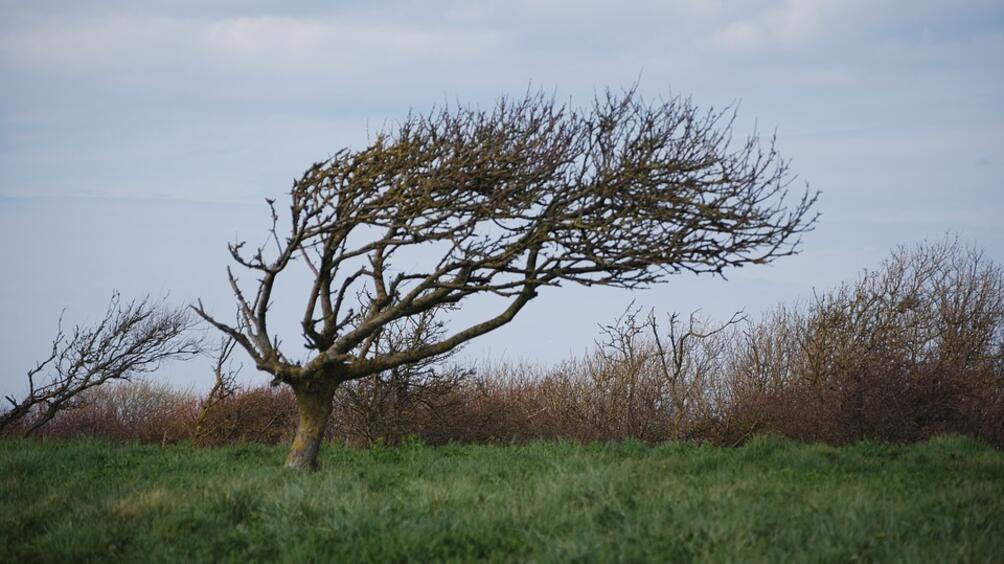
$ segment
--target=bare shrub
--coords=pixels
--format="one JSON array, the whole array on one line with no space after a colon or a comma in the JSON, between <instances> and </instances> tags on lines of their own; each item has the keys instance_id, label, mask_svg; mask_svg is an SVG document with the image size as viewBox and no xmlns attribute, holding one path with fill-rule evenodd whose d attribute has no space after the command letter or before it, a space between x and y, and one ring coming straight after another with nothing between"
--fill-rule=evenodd
<instances>
[{"instance_id":1,"label":"bare shrub","mask_svg":"<svg viewBox=\"0 0 1004 564\"><path fill-rule=\"evenodd\" d=\"M200 445L211 446L248 442L275 444L289 441L292 435L292 426L296 419L296 405L294 396L289 390L270 386L264 386L248 389L238 390L206 411L202 423L202 433L199 438Z\"/></svg>"},{"instance_id":2,"label":"bare shrub","mask_svg":"<svg viewBox=\"0 0 1004 564\"><path fill-rule=\"evenodd\" d=\"M397 367L391 370L345 385L336 392L333 412L329 425L329 438L349 445L368 446L376 444L396 445L408 437L417 437L428 443L435 444L447 442L452 434L449 429L454 418L450 416L460 399L454 392L467 375L467 371L457 368L419 370L413 371L405 367Z\"/></svg>"},{"instance_id":3,"label":"bare shrub","mask_svg":"<svg viewBox=\"0 0 1004 564\"><path fill-rule=\"evenodd\" d=\"M146 443L173 443L191 439L197 411L197 400L193 395L171 389L164 383L134 382L122 382L83 391L78 399L80 407L76 409L59 411L48 424L37 432L40 437L65 439L86 437L126 442L131 441Z\"/></svg>"},{"instance_id":4,"label":"bare shrub","mask_svg":"<svg viewBox=\"0 0 1004 564\"><path fill-rule=\"evenodd\" d=\"M987 416L999 405L1001 394L1001 353L1004 340L1004 277L1000 268L986 260L980 251L962 247L955 239L895 250L878 271L868 271L856 282L816 296L809 304L793 308L779 308L749 330L732 369L733 411L729 414L733 440L737 428L768 428L799 439L842 443L864 439L912 442L945 431L975 433L992 439L994 425L987 426Z\"/></svg>"},{"instance_id":5,"label":"bare shrub","mask_svg":"<svg viewBox=\"0 0 1004 564\"><path fill-rule=\"evenodd\" d=\"M666 329L660 328L653 314L644 318L630 308L621 317L603 328L603 337L591 354L546 369L525 364L484 366L477 369L477 377L463 384L457 392L463 399L450 414L457 417L450 439L463 442L523 442L533 440L569 439L584 442L632 439L654 442L672 439L696 438L695 432L716 407L708 394L718 370L724 361L729 341L726 337L741 320L738 315L723 326L713 327L693 315L685 326L678 316L670 316Z\"/></svg>"},{"instance_id":6,"label":"bare shrub","mask_svg":"<svg viewBox=\"0 0 1004 564\"><path fill-rule=\"evenodd\" d=\"M565 439L582 441L591 440L596 434L592 424L594 420L583 408L584 401L585 381L572 360L549 370L527 364L498 364L482 366L476 369L476 376L459 390L463 398L455 412L461 418L452 428L455 433L452 440L463 442L506 443L538 440Z\"/></svg>"},{"instance_id":7,"label":"bare shrub","mask_svg":"<svg viewBox=\"0 0 1004 564\"><path fill-rule=\"evenodd\" d=\"M397 366L342 385L335 391L332 416L328 425L330 436L348 444L371 445L375 443L395 445L407 436L419 436L428 441L439 442L437 435L445 432L439 424L449 420L448 411L454 408L458 400L454 392L471 372L457 367L450 367L445 364L459 349L453 349L409 364ZM445 307L440 307L386 325L375 333L371 346L375 355L390 355L419 348L442 339L446 333L445 324L436 317Z\"/></svg>"},{"instance_id":8,"label":"bare shrub","mask_svg":"<svg viewBox=\"0 0 1004 564\"><path fill-rule=\"evenodd\" d=\"M692 316L686 324L675 314L661 331L653 316L643 319L631 311L604 328L604 338L591 354L547 370L524 366L496 366L480 371L475 383L464 386L463 416L472 422L455 439L500 442L563 438L583 441L633 439L655 441L673 439L706 440L721 444L739 444L759 432L776 432L802 440L842 444L864 439L903 442L921 440L946 432L971 434L1004 446L1004 274L977 250L963 247L954 238L895 250L879 269L865 272L859 280L815 296L810 302L777 307L753 323L737 317L719 328Z\"/></svg>"}]
</instances>

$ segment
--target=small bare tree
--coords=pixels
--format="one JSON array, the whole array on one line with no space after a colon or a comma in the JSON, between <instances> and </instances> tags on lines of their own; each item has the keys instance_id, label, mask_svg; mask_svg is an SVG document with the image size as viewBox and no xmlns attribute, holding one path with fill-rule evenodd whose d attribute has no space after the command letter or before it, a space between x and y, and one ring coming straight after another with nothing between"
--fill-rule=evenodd
<instances>
[{"instance_id":1,"label":"small bare tree","mask_svg":"<svg viewBox=\"0 0 1004 564\"><path fill-rule=\"evenodd\" d=\"M686 324L682 322L679 313L669 313L666 334L661 336L655 314L651 312L647 321L658 356L660 371L668 386L672 416L670 435L675 439L684 438L688 424L699 416L707 418L711 400L710 390L715 386L714 378L721 373L729 351L729 338L736 326L747 323L748 319L743 312L735 312L725 324L713 326L699 318L697 312L692 312Z\"/></svg>"},{"instance_id":2,"label":"small bare tree","mask_svg":"<svg viewBox=\"0 0 1004 564\"><path fill-rule=\"evenodd\" d=\"M713 392L728 356L730 340L734 338L739 327L747 323L746 315L738 311L725 323L713 324L693 311L685 324L679 313L668 313L666 326L662 328L653 309L645 317L632 303L613 323L601 326L602 339L597 341L596 358L601 362L587 365L592 377L590 389L598 392L596 403L603 407L584 410L598 413L609 423L624 421L623 436L647 439L651 438L680 440L690 438L696 423L708 420L714 407Z\"/></svg>"},{"instance_id":3,"label":"small bare tree","mask_svg":"<svg viewBox=\"0 0 1004 564\"><path fill-rule=\"evenodd\" d=\"M188 359L200 353L201 340L187 334L195 322L185 309L173 309L148 297L123 303L117 291L112 297L102 320L92 327L75 326L68 334L63 331L61 316L57 335L53 341L50 356L28 372L29 392L20 402L11 396L5 397L12 407L0 415L0 431L23 424L23 433L28 436L50 421L59 411L80 406L81 392L109 382L129 380L135 376L155 370L166 360ZM39 376L48 376L44 383L38 382Z\"/></svg>"},{"instance_id":4,"label":"small bare tree","mask_svg":"<svg viewBox=\"0 0 1004 564\"><path fill-rule=\"evenodd\" d=\"M203 444L207 442L207 420L211 411L225 401L233 397L238 391L237 377L243 365L235 364L232 355L237 345L236 341L228 336L223 336L220 341L213 358L214 383L206 397L201 403L194 431L194 439L197 444Z\"/></svg>"},{"instance_id":5,"label":"small bare tree","mask_svg":"<svg viewBox=\"0 0 1004 564\"><path fill-rule=\"evenodd\" d=\"M234 261L258 278L250 291L232 270L228 275L245 327L220 322L199 303L194 309L205 319L232 338L252 357L256 367L293 388L300 411L299 426L285 465L292 468L313 469L338 384L433 358L511 321L542 288L568 282L629 288L645 287L681 271L718 274L731 267L765 263L798 251L799 235L813 226L816 195L807 190L793 200L787 194L794 177L770 140L764 144L756 135L734 142L731 112L700 112L689 100L678 98L648 102L633 90L599 96L587 110L571 109L539 94L499 101L491 110L446 107L426 115L412 115L359 151L344 149L311 167L291 188L287 232L282 234L273 200L270 242L248 253L242 241L229 247ZM382 350L375 346L382 327L479 296L497 296L500 309L482 321L409 349ZM275 281L300 258L313 275L313 285L306 297L302 325L308 356L291 358L269 327Z\"/></svg>"}]
</instances>

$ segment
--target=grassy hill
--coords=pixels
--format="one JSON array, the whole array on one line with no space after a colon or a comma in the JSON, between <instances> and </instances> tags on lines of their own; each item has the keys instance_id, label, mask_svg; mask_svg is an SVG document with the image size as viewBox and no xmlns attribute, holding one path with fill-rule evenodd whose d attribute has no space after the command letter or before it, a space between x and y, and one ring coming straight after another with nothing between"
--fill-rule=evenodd
<instances>
[{"instance_id":1,"label":"grassy hill","mask_svg":"<svg viewBox=\"0 0 1004 564\"><path fill-rule=\"evenodd\" d=\"M1004 454L969 439L949 437L907 447L863 443L840 448L795 443L764 436L735 449L674 444L651 447L638 443L580 446L570 443L540 443L513 447L467 446L427 447L419 444L365 450L329 447L322 452L322 470L309 476L280 469L285 448L253 445L206 449L187 446L124 446L92 441L0 441L0 560L9 562L164 561L375 561L430 560L846 562L997 562L1004 554Z\"/></svg>"}]
</instances>

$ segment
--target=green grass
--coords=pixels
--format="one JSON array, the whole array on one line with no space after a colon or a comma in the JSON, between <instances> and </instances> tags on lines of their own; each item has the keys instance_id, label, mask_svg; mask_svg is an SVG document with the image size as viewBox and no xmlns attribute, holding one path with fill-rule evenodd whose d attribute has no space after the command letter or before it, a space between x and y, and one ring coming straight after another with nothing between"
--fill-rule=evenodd
<instances>
[{"instance_id":1,"label":"green grass","mask_svg":"<svg viewBox=\"0 0 1004 564\"><path fill-rule=\"evenodd\" d=\"M1004 453L964 438L945 438L914 446L863 444L841 448L798 444L765 436L737 449L670 444L653 447L635 443L585 446L554 442L511 447L461 446L430 448L419 445L363 450L328 447L322 453L322 471L305 476L280 469L285 449L252 445L213 449L184 446L125 446L85 441L63 442L0 441L0 562L166 561L376 561L429 560L837 562L1000 562L1004 557Z\"/></svg>"}]
</instances>

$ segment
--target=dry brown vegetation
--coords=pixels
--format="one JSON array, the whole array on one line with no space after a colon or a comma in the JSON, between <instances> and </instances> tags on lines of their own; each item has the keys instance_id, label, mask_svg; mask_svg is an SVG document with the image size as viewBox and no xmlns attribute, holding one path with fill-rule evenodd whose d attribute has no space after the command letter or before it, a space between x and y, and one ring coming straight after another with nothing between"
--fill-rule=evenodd
<instances>
[{"instance_id":1,"label":"dry brown vegetation","mask_svg":"<svg viewBox=\"0 0 1004 564\"><path fill-rule=\"evenodd\" d=\"M165 385L145 382L131 382L88 389L77 397L77 407L59 411L51 421L35 433L40 437L64 439L86 437L96 437L115 441L153 443L171 443L191 439L199 402L198 398L192 394L180 392Z\"/></svg>"},{"instance_id":2,"label":"dry brown vegetation","mask_svg":"<svg viewBox=\"0 0 1004 564\"><path fill-rule=\"evenodd\" d=\"M843 444L864 439L899 442L919 441L946 432L969 434L1004 447L1004 272L979 252L949 240L895 250L879 269L865 272L859 279L795 305L779 306L753 321L738 316L723 324L672 315L664 319L631 310L606 328L593 353L552 367L496 363L464 369L436 363L399 367L338 388L327 437L350 445L394 444L413 436L433 445L449 442L507 443L561 438L584 442L635 439L646 441L686 440L735 445L757 433L774 432L799 440ZM200 402L195 397L148 384L129 384L89 389L79 408L60 413L40 434L51 437L88 436L155 442L193 439ZM233 390L206 409L199 443L211 445L243 441L275 443L290 440L297 416L295 399L289 389L263 388ZM430 326L388 333L384 346L394 348L437 328Z\"/></svg>"}]
</instances>

